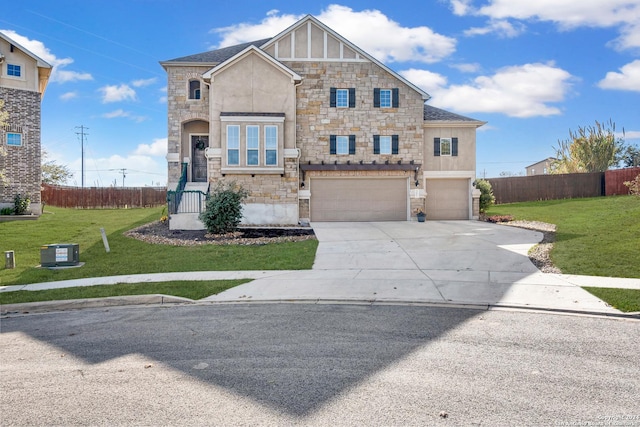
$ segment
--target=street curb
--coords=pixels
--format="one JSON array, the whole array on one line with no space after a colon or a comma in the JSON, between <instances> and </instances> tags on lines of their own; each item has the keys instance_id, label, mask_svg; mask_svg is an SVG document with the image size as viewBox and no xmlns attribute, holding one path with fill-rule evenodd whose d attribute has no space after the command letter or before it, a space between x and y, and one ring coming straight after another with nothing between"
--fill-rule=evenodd
<instances>
[{"instance_id":1,"label":"street curb","mask_svg":"<svg viewBox=\"0 0 640 427\"><path fill-rule=\"evenodd\" d=\"M0 316L4 316L14 314L43 313L56 311L77 310L88 308L112 307L134 305L158 305L177 304L194 303L195 301L191 299L161 294L153 294L151 295L117 296L112 297L51 301L47 301L26 303L6 304L0 306Z\"/></svg>"}]
</instances>

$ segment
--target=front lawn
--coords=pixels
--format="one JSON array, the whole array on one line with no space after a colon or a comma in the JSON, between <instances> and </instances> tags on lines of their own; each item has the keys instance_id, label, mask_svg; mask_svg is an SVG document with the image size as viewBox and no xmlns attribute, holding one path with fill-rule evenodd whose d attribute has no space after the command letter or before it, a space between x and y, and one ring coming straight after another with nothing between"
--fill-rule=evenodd
<instances>
[{"instance_id":1,"label":"front lawn","mask_svg":"<svg viewBox=\"0 0 640 427\"><path fill-rule=\"evenodd\" d=\"M190 271L225 270L283 270L310 269L313 263L317 246L317 240L246 246L238 245L208 245L184 247L145 243L123 235L125 231L159 219L163 208L89 210L56 208L47 206L43 215L36 221L0 222L0 253L10 250L15 251L16 269L4 269L4 262L0 267L0 285L13 285L83 278L131 274ZM80 261L85 263L83 267L58 270L36 268L40 263L40 246L54 243L78 243L80 248ZM106 254L99 228L105 228L111 252Z\"/></svg>"},{"instance_id":2,"label":"front lawn","mask_svg":"<svg viewBox=\"0 0 640 427\"><path fill-rule=\"evenodd\" d=\"M616 196L610 197L558 200L495 205L488 210L487 215L511 215L520 220L541 221L557 225L556 240L551 255L552 262L565 274L569 274L614 277L640 278L640 199L632 196Z\"/></svg>"}]
</instances>

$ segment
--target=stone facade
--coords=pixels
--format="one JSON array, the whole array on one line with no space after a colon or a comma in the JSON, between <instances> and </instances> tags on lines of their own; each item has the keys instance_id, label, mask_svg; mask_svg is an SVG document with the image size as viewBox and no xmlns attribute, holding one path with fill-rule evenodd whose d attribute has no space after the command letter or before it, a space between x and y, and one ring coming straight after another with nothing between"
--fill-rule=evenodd
<instances>
[{"instance_id":1,"label":"stone facade","mask_svg":"<svg viewBox=\"0 0 640 427\"><path fill-rule=\"evenodd\" d=\"M5 104L4 108L9 114L7 125L0 129L0 139L7 156L0 156L0 169L4 169L9 182L6 187L0 185L0 205L13 207L13 199L16 194L28 195L31 200L31 209L33 213L40 214L41 199L40 193L41 173L41 95L37 92L25 90L0 87L0 99L4 100ZM7 146L6 136L7 132L22 133L22 147Z\"/></svg>"}]
</instances>

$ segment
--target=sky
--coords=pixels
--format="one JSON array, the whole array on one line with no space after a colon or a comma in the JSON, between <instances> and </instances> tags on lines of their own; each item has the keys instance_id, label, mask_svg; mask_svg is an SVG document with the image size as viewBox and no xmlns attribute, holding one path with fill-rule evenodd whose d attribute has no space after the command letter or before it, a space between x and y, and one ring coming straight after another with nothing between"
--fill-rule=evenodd
<instances>
[{"instance_id":1,"label":"sky","mask_svg":"<svg viewBox=\"0 0 640 427\"><path fill-rule=\"evenodd\" d=\"M23 0L4 2L0 14L0 31L54 66L42 105L42 144L50 160L69 167L74 175L67 184L80 186L82 147L85 160L85 186L163 186L167 184L166 160L167 130L166 73L158 62L276 35L309 13L431 95L429 104L488 123L477 131L477 176L493 178L505 174L524 174L525 167L554 155L559 140L569 139L569 131L612 119L627 144L640 145L640 0L460 0L295 2L291 1L109 0Z\"/></svg>"}]
</instances>

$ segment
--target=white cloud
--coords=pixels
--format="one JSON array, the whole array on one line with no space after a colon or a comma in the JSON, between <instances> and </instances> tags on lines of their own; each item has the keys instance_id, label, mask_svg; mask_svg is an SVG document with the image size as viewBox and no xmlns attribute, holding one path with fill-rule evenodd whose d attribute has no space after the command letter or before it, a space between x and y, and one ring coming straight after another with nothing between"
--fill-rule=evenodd
<instances>
[{"instance_id":1,"label":"white cloud","mask_svg":"<svg viewBox=\"0 0 640 427\"><path fill-rule=\"evenodd\" d=\"M626 90L640 92L640 60L636 60L628 64L627 64L620 68L620 72L608 72L603 80L598 83L598 86L603 89Z\"/></svg>"},{"instance_id":2,"label":"white cloud","mask_svg":"<svg viewBox=\"0 0 640 427\"><path fill-rule=\"evenodd\" d=\"M640 139L640 131L625 131L624 134L620 133L616 133L616 136L620 137L624 137L625 141L628 140L635 140Z\"/></svg>"},{"instance_id":3,"label":"white cloud","mask_svg":"<svg viewBox=\"0 0 640 427\"><path fill-rule=\"evenodd\" d=\"M319 20L379 60L385 62L419 61L427 63L437 62L450 55L455 51L456 39L436 33L426 26L412 27L403 27L379 11L375 9L356 11L348 7L334 4L329 6L317 16ZM273 10L258 24L243 23L213 30L213 32L221 34L223 39L218 47L223 47L277 35L303 16L280 14L277 10Z\"/></svg>"},{"instance_id":4,"label":"white cloud","mask_svg":"<svg viewBox=\"0 0 640 427\"><path fill-rule=\"evenodd\" d=\"M458 15L475 15L486 16L493 20L500 20L511 19L549 21L554 23L564 30L568 30L580 27L595 27L602 28L617 27L621 35L613 43L616 48L621 49L640 47L640 2L636 0L599 0L595 1L575 0L535 0L481 0L481 7L474 7L471 0L450 0L453 11Z\"/></svg>"},{"instance_id":5,"label":"white cloud","mask_svg":"<svg viewBox=\"0 0 640 427\"><path fill-rule=\"evenodd\" d=\"M123 101L129 100L134 101L136 100L136 91L129 86L125 84L118 85L107 85L98 89L103 93L103 97L102 102L107 103Z\"/></svg>"},{"instance_id":6,"label":"white cloud","mask_svg":"<svg viewBox=\"0 0 640 427\"><path fill-rule=\"evenodd\" d=\"M511 38L516 37L525 32L526 27L520 23L513 24L506 20L490 20L485 27L474 27L464 31L465 36L469 36L484 35L494 33L503 38Z\"/></svg>"},{"instance_id":7,"label":"white cloud","mask_svg":"<svg viewBox=\"0 0 640 427\"><path fill-rule=\"evenodd\" d=\"M139 123L144 121L148 118L144 116L139 116L135 115L130 112L122 110L123 109L119 109L108 113L104 113L101 117L109 119L120 118L127 118Z\"/></svg>"},{"instance_id":8,"label":"white cloud","mask_svg":"<svg viewBox=\"0 0 640 427\"><path fill-rule=\"evenodd\" d=\"M165 138L155 138L151 144L139 144L134 153L136 155L146 155L160 157L165 157L167 153L167 148L168 140L165 136Z\"/></svg>"},{"instance_id":9,"label":"white cloud","mask_svg":"<svg viewBox=\"0 0 640 427\"><path fill-rule=\"evenodd\" d=\"M109 186L114 185L120 187L123 183L123 168L125 177L123 184L127 187L160 185L164 186L167 182L167 176L166 161L148 156L133 154L125 156L116 154L109 157L95 158L88 155L85 159L85 186ZM74 179L69 184L81 186L81 161L79 158L68 165L74 173Z\"/></svg>"},{"instance_id":10,"label":"white cloud","mask_svg":"<svg viewBox=\"0 0 640 427\"><path fill-rule=\"evenodd\" d=\"M135 87L143 87L148 86L154 84L157 80L157 78L151 78L147 79L142 79L134 80L131 84Z\"/></svg>"},{"instance_id":11,"label":"white cloud","mask_svg":"<svg viewBox=\"0 0 640 427\"><path fill-rule=\"evenodd\" d=\"M573 78L571 74L553 64L534 63L502 68L492 76L479 76L467 84L447 86L446 77L424 70L409 70L400 72L405 77L427 91L432 97L431 105L464 113L480 112L505 114L512 117L524 118L528 117L558 115L562 112L559 108L550 104L563 101L570 90Z\"/></svg>"},{"instance_id":12,"label":"white cloud","mask_svg":"<svg viewBox=\"0 0 640 427\"><path fill-rule=\"evenodd\" d=\"M59 99L64 100L62 101L67 101L72 99L77 98L78 94L77 92L73 91L69 92L67 92L61 95L60 95Z\"/></svg>"},{"instance_id":13,"label":"white cloud","mask_svg":"<svg viewBox=\"0 0 640 427\"><path fill-rule=\"evenodd\" d=\"M74 62L72 58L59 58L55 55L41 42L37 40L32 40L17 33L11 30L0 30L0 31L20 45L53 66L53 69L49 81L52 82L63 83L81 80L93 80L92 74L66 70L64 68Z\"/></svg>"},{"instance_id":14,"label":"white cloud","mask_svg":"<svg viewBox=\"0 0 640 427\"><path fill-rule=\"evenodd\" d=\"M461 63L459 64L450 64L450 67L456 69L461 72L466 73L476 73L480 71L481 67L481 65L477 63Z\"/></svg>"}]
</instances>

